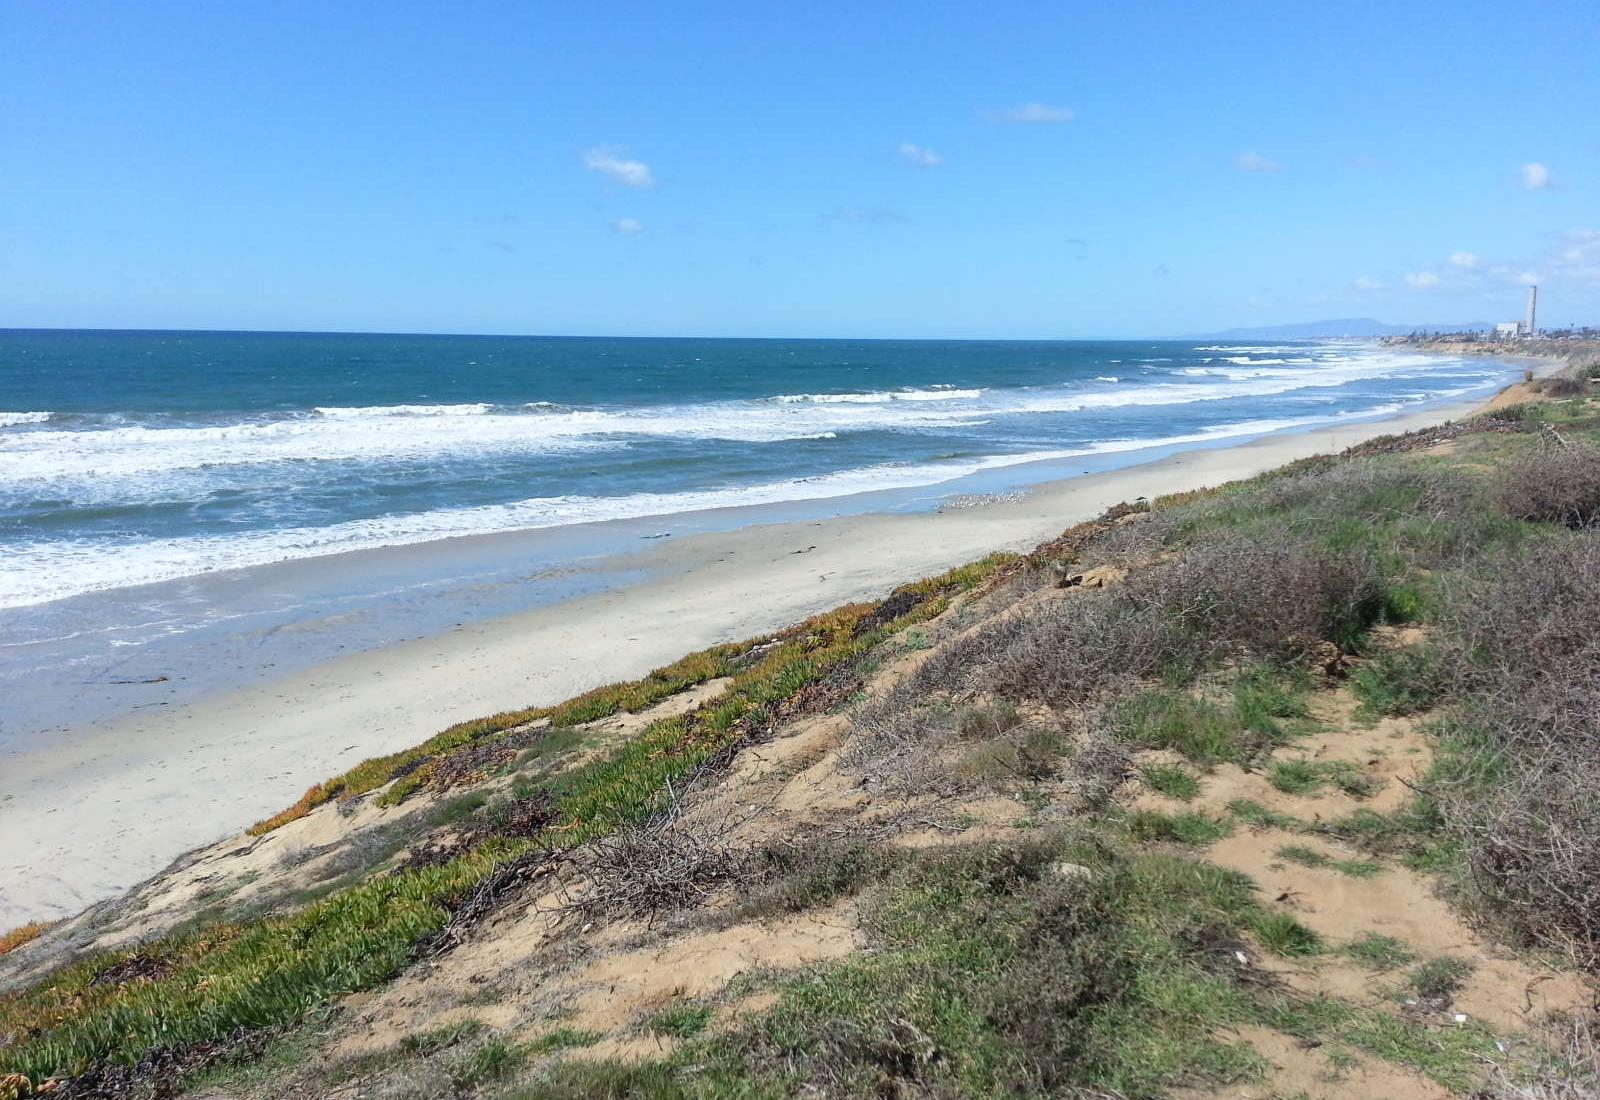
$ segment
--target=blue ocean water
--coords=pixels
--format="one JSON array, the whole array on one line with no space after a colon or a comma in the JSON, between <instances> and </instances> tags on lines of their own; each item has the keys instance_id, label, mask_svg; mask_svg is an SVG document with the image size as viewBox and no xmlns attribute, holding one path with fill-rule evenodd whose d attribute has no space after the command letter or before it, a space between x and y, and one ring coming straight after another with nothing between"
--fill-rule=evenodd
<instances>
[{"instance_id":1,"label":"blue ocean water","mask_svg":"<svg viewBox=\"0 0 1600 1100\"><path fill-rule=\"evenodd\" d=\"M1062 342L618 339L171 332L0 331L0 608L27 606L82 594L377 546L727 506L839 497L868 490L934 485L982 470L1020 469L1026 462L1219 440L1384 413L1494 389L1516 368L1353 343Z\"/></svg>"}]
</instances>

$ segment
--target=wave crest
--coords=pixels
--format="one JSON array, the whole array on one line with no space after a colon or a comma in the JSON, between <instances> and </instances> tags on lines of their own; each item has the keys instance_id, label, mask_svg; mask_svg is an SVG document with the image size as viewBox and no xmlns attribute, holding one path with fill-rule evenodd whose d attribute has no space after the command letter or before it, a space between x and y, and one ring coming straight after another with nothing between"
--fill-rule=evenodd
<instances>
[{"instance_id":1,"label":"wave crest","mask_svg":"<svg viewBox=\"0 0 1600 1100\"><path fill-rule=\"evenodd\" d=\"M961 389L951 386L935 386L926 388L907 388L899 390L855 393L821 394L800 394L778 395L770 399L774 402L789 404L880 404L899 401L937 401L978 399L985 392L981 389Z\"/></svg>"},{"instance_id":2,"label":"wave crest","mask_svg":"<svg viewBox=\"0 0 1600 1100\"><path fill-rule=\"evenodd\" d=\"M320 416L327 418L410 417L455 416L474 416L487 414L494 407L486 403L471 404L368 406L362 407L317 407L313 410Z\"/></svg>"}]
</instances>

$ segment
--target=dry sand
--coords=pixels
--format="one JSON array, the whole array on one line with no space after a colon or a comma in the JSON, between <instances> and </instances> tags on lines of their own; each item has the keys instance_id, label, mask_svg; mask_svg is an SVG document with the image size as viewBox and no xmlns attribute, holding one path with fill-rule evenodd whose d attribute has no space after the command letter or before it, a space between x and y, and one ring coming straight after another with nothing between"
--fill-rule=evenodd
<instances>
[{"instance_id":1,"label":"dry sand","mask_svg":"<svg viewBox=\"0 0 1600 1100\"><path fill-rule=\"evenodd\" d=\"M1003 549L1026 549L1117 502L1206 486L1249 476L1304 456L1333 452L1376 435L1415 429L1469 413L1472 405L1455 405L1382 421L1346 424L1266 438L1225 449L1193 451L1117 471L1044 484L1018 499L931 514L855 516L812 523L773 524L683 539L647 552L666 578L343 658L284 679L172 709L79 731L42 750L12 759L0 779L0 928L69 914L148 877L189 848L216 841L289 804L307 787L366 758L413 745L453 722L511 708L554 702L601 683L630 678L708 644L762 634L840 603L881 595L894 585Z\"/></svg>"}]
</instances>

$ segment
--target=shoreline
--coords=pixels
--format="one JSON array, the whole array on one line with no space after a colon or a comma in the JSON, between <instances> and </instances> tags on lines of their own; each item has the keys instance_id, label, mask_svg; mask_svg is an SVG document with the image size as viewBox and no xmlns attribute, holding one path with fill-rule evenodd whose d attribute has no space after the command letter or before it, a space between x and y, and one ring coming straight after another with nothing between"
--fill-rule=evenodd
<instances>
[{"instance_id":1,"label":"shoreline","mask_svg":"<svg viewBox=\"0 0 1600 1100\"><path fill-rule=\"evenodd\" d=\"M368 757L416 744L453 722L516 707L557 701L599 684L634 677L706 644L767 633L806 616L1000 550L1025 550L1117 502L1193 489L1247 477L1309 455L1336 451L1374 437L1436 425L1486 407L1477 399L1377 420L1332 424L1210 449L1187 450L1135 465L1035 485L1020 498L930 512L878 512L756 525L684 536L632 556L651 560L653 579L339 658L278 679L147 715L121 719L9 758L0 814L0 880L29 886L0 892L0 928L67 915L156 873L182 852L230 835L292 802L305 788Z\"/></svg>"}]
</instances>

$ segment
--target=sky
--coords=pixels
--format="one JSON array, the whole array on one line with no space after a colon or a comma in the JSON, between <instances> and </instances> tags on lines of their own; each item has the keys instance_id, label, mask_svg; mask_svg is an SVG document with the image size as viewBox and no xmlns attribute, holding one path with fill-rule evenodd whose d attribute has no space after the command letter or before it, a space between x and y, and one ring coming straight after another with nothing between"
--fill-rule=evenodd
<instances>
[{"instance_id":1,"label":"sky","mask_svg":"<svg viewBox=\"0 0 1600 1100\"><path fill-rule=\"evenodd\" d=\"M0 326L267 329L525 334L1025 338L1154 336L1335 317L1371 316L1395 324L1514 319L1529 279L1541 284L1541 322L1600 324L1600 4L1581 2L1192 3L492 3L115 3L6 0L0 7Z\"/></svg>"}]
</instances>

